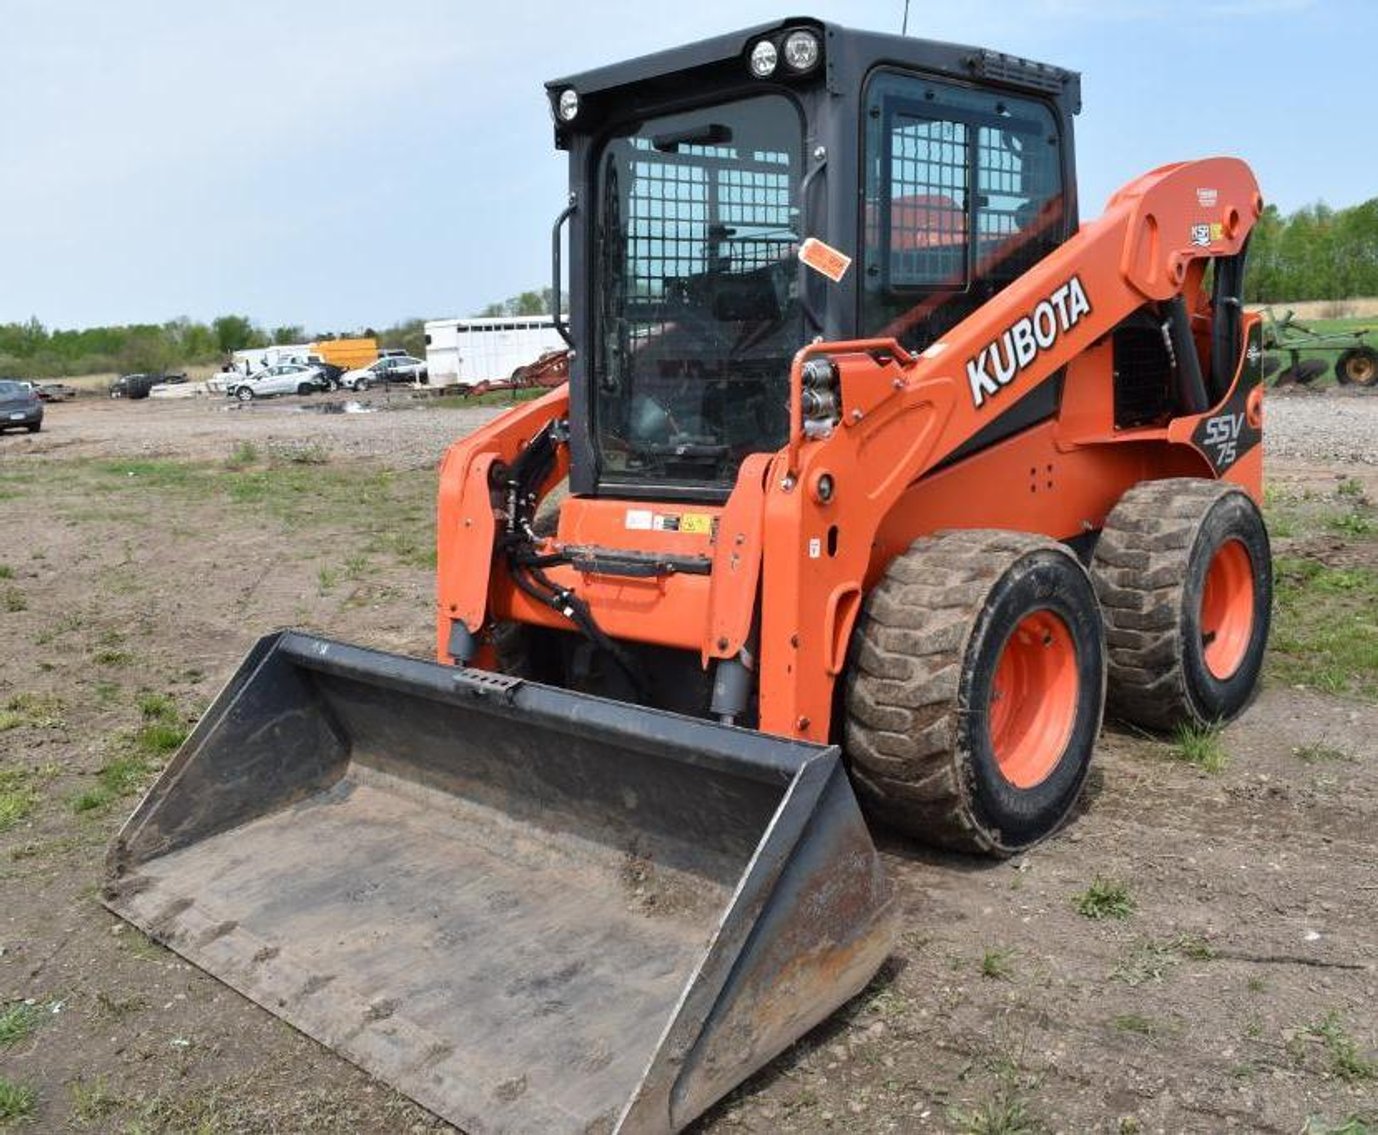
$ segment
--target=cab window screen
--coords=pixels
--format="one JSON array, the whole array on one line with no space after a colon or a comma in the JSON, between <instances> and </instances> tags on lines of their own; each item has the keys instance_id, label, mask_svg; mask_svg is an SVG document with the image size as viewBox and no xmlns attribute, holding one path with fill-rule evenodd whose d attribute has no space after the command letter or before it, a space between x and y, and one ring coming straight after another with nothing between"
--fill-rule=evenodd
<instances>
[{"instance_id":1,"label":"cab window screen","mask_svg":"<svg viewBox=\"0 0 1378 1135\"><path fill-rule=\"evenodd\" d=\"M1061 148L1053 109L1039 101L998 92L943 84L920 76L881 71L867 85L861 335L893 336L912 349L923 349L1058 246L1065 235Z\"/></svg>"},{"instance_id":2,"label":"cab window screen","mask_svg":"<svg viewBox=\"0 0 1378 1135\"><path fill-rule=\"evenodd\" d=\"M884 236L888 244L888 275L892 286L966 285L967 279L967 221L969 161L968 127L964 122L895 116L887 138L888 160L888 225Z\"/></svg>"},{"instance_id":3,"label":"cab window screen","mask_svg":"<svg viewBox=\"0 0 1378 1135\"><path fill-rule=\"evenodd\" d=\"M636 485L674 483L703 487L710 497L732 483L742 459L750 453L777 449L788 437L789 365L802 340L802 311L796 292L799 236L796 193L803 161L802 123L795 106L783 97L770 93L649 119L606 141L600 158L596 283L598 338L593 365L596 395L593 405L601 484Z\"/></svg>"}]
</instances>

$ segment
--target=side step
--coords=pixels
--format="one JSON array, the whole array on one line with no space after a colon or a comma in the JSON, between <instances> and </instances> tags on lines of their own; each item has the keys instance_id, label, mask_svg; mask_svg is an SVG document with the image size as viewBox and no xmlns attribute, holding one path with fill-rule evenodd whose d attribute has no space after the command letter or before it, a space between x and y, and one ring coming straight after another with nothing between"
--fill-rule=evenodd
<instances>
[{"instance_id":1,"label":"side step","mask_svg":"<svg viewBox=\"0 0 1378 1135\"><path fill-rule=\"evenodd\" d=\"M899 913L836 749L812 745L286 631L260 640L111 845L106 905L159 941L468 1132L666 1132L681 1128L864 987L893 947Z\"/></svg>"}]
</instances>

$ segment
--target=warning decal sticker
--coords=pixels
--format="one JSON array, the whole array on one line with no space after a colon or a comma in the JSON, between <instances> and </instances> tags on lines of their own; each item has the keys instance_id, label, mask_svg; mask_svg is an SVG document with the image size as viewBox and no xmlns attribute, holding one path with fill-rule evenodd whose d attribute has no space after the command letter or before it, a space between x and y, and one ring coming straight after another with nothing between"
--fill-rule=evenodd
<instances>
[{"instance_id":1,"label":"warning decal sticker","mask_svg":"<svg viewBox=\"0 0 1378 1135\"><path fill-rule=\"evenodd\" d=\"M836 282L841 281L851 264L851 258L816 238L810 237L804 241L799 250L799 259L809 267Z\"/></svg>"}]
</instances>

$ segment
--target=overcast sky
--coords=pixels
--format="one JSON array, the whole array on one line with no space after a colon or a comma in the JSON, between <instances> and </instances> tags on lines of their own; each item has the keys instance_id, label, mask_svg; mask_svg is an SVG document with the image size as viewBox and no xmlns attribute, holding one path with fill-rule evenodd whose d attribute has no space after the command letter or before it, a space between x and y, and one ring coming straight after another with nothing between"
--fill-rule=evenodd
<instances>
[{"instance_id":1,"label":"overcast sky","mask_svg":"<svg viewBox=\"0 0 1378 1135\"><path fill-rule=\"evenodd\" d=\"M49 326L67 327L244 313L261 323L333 330L472 313L488 302L549 282L549 224L562 203L566 168L554 148L542 83L548 78L791 14L777 3L740 0L622 3L605 0L175 0L0 0L0 322L37 317ZM911 0L910 34L987 46L1082 71L1085 108L1076 126L1083 216L1095 216L1118 185L1163 162L1223 152L1252 162L1267 198L1286 210L1319 200L1344 207L1378 195L1378 140L1373 113L1378 3L1367 0ZM794 8L857 27L898 32L904 0L820 0Z\"/></svg>"}]
</instances>

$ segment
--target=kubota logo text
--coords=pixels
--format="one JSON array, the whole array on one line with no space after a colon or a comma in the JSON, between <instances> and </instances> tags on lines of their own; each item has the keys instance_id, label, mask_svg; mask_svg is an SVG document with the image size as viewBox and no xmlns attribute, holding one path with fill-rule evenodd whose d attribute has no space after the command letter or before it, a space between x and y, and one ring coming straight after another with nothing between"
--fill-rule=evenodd
<instances>
[{"instance_id":1,"label":"kubota logo text","mask_svg":"<svg viewBox=\"0 0 1378 1135\"><path fill-rule=\"evenodd\" d=\"M973 402L978 409L990 397L1009 384L1036 359L1039 353L1052 347L1060 335L1066 333L1091 311L1091 306L1078 276L1074 276L1036 306L1033 311L1020 319L966 364Z\"/></svg>"}]
</instances>

